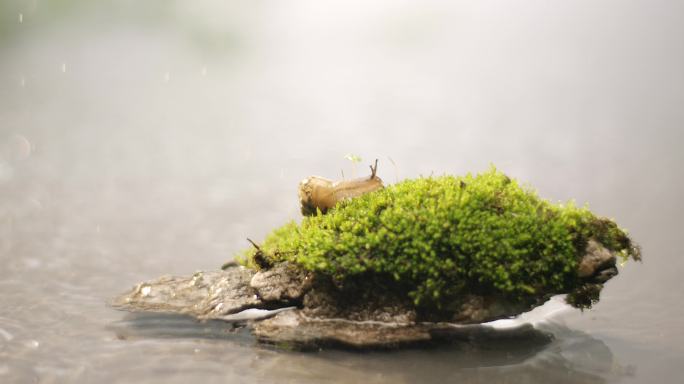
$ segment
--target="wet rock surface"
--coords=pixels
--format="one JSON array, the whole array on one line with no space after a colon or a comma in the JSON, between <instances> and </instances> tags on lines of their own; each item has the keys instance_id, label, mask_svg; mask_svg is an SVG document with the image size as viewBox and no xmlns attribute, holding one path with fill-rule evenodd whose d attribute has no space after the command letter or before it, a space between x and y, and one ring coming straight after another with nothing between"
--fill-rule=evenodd
<instances>
[{"instance_id":1,"label":"wet rock surface","mask_svg":"<svg viewBox=\"0 0 684 384\"><path fill-rule=\"evenodd\" d=\"M611 252L595 240L590 240L587 245L586 252L578 267L578 276L584 279L589 283L602 284L617 275L618 271L616 265L616 256Z\"/></svg>"},{"instance_id":2,"label":"wet rock surface","mask_svg":"<svg viewBox=\"0 0 684 384\"><path fill-rule=\"evenodd\" d=\"M588 278L607 269L615 268L616 260L615 255L596 241L592 239L588 241L584 257L579 264L578 269L578 276L582 278Z\"/></svg>"},{"instance_id":3,"label":"wet rock surface","mask_svg":"<svg viewBox=\"0 0 684 384\"><path fill-rule=\"evenodd\" d=\"M543 294L535 301L527 303L508 303L504 298L469 295L463 298L448 319L427 316L417 313L411 302L400 294L390 289L375 289L372 282L353 288L339 286L331 279L303 271L290 263L282 263L257 272L241 266L232 266L220 271L199 272L187 277L164 276L156 280L139 284L110 303L114 308L136 312L144 311L185 314L201 320L216 319L231 322L248 324L259 342L303 349L332 345L356 348L386 348L412 344L442 341L460 337L470 331L470 324L476 324L517 315L544 303L552 294ZM578 266L578 276L586 283L573 294L581 300L589 300L600 291L604 282L617 274L614 255L596 242L592 241L587 246L587 253Z\"/></svg>"},{"instance_id":4,"label":"wet rock surface","mask_svg":"<svg viewBox=\"0 0 684 384\"><path fill-rule=\"evenodd\" d=\"M287 262L276 265L270 269L257 272L252 278L249 285L255 290L260 298L264 301L301 301L304 295L311 286L313 278L311 274L299 269Z\"/></svg>"},{"instance_id":5,"label":"wet rock surface","mask_svg":"<svg viewBox=\"0 0 684 384\"><path fill-rule=\"evenodd\" d=\"M302 310L283 312L269 319L256 323L254 327L254 335L262 342L299 348L310 348L330 345L357 348L386 348L431 341L432 339L429 330L440 326L436 324L404 323L350 320L342 318L332 318L310 317L304 314Z\"/></svg>"},{"instance_id":6,"label":"wet rock surface","mask_svg":"<svg viewBox=\"0 0 684 384\"><path fill-rule=\"evenodd\" d=\"M243 267L236 267L223 271L197 272L190 276L183 277L171 276L163 276L155 280L138 284L131 290L116 298L110 303L114 308L131 311L143 311L186 314L201 319L218 318L250 308L256 308L263 305L256 292L249 284L255 272Z\"/></svg>"},{"instance_id":7,"label":"wet rock surface","mask_svg":"<svg viewBox=\"0 0 684 384\"><path fill-rule=\"evenodd\" d=\"M469 295L463 299L459 308L452 317L451 321L461 324L473 324L485 322L497 319L515 316L545 302L548 297L546 296L541 297L537 302L529 303L509 303L503 297L489 296Z\"/></svg>"}]
</instances>

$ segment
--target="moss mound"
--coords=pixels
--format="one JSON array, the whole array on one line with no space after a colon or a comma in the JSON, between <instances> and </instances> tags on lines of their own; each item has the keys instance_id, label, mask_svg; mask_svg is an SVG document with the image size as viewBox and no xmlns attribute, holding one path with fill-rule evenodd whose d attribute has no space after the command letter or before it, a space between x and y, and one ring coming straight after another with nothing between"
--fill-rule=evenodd
<instances>
[{"instance_id":1,"label":"moss mound","mask_svg":"<svg viewBox=\"0 0 684 384\"><path fill-rule=\"evenodd\" d=\"M243 256L243 263L261 265L285 261L293 262L305 269L329 276L336 281L379 279L396 283L388 289L397 289L409 296L417 307L444 308L466 294L506 296L507 300L528 302L546 294L571 292L584 284L577 275L577 266L589 240L593 238L624 258L639 259L639 252L626 235L613 221L595 216L587 208L577 207L572 203L555 205L538 197L536 193L492 167L486 172L477 175L432 177L407 180L372 193L339 204L327 214L303 218L301 224L291 222L273 231L260 246L260 250L250 249Z\"/></svg>"}]
</instances>

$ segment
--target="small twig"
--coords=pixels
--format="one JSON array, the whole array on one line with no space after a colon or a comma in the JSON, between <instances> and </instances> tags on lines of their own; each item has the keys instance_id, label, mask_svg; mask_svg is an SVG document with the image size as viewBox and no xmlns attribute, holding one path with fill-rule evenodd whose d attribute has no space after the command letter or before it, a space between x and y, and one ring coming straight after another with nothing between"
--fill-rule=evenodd
<instances>
[{"instance_id":1,"label":"small twig","mask_svg":"<svg viewBox=\"0 0 684 384\"><path fill-rule=\"evenodd\" d=\"M247 237L247 241L248 241L257 249L255 250L261 251L261 249L255 242L248 238Z\"/></svg>"},{"instance_id":2,"label":"small twig","mask_svg":"<svg viewBox=\"0 0 684 384\"><path fill-rule=\"evenodd\" d=\"M262 250L255 242L248 238L246 239L257 249L252 259L255 264L261 269L268 269L272 267L272 263L265 254Z\"/></svg>"}]
</instances>

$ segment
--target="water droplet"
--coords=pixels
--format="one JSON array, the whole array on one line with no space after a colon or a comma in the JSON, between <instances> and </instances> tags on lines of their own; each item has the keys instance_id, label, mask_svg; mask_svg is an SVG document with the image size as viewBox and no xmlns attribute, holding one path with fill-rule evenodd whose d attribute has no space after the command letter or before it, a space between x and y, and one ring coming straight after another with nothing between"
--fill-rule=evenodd
<instances>
[{"instance_id":1,"label":"water droplet","mask_svg":"<svg viewBox=\"0 0 684 384\"><path fill-rule=\"evenodd\" d=\"M19 13L18 17L18 21L20 24L23 23L23 14L21 13Z\"/></svg>"},{"instance_id":2,"label":"water droplet","mask_svg":"<svg viewBox=\"0 0 684 384\"><path fill-rule=\"evenodd\" d=\"M32 145L30 141L25 137L21 135L16 134L11 136L8 140L8 144L9 156L11 161L19 161L27 159L31 155L32 149Z\"/></svg>"},{"instance_id":3,"label":"water droplet","mask_svg":"<svg viewBox=\"0 0 684 384\"><path fill-rule=\"evenodd\" d=\"M26 80L24 76L22 75L20 78L20 85L22 88L25 87L26 83Z\"/></svg>"},{"instance_id":4,"label":"water droplet","mask_svg":"<svg viewBox=\"0 0 684 384\"><path fill-rule=\"evenodd\" d=\"M199 353L201 350L199 348L195 348L194 351L194 353Z\"/></svg>"},{"instance_id":5,"label":"water droplet","mask_svg":"<svg viewBox=\"0 0 684 384\"><path fill-rule=\"evenodd\" d=\"M40 260L33 258L26 258L23 263L27 269L36 269L40 268L44 265L43 264Z\"/></svg>"},{"instance_id":6,"label":"water droplet","mask_svg":"<svg viewBox=\"0 0 684 384\"><path fill-rule=\"evenodd\" d=\"M27 348L37 349L40 345L40 342L36 340L30 340L24 343Z\"/></svg>"},{"instance_id":7,"label":"water droplet","mask_svg":"<svg viewBox=\"0 0 684 384\"><path fill-rule=\"evenodd\" d=\"M201 71L202 76L206 76L207 74L207 70L206 66L204 66Z\"/></svg>"},{"instance_id":8,"label":"water droplet","mask_svg":"<svg viewBox=\"0 0 684 384\"><path fill-rule=\"evenodd\" d=\"M62 63L61 67L61 71L64 73L66 73L67 69L67 67L66 63Z\"/></svg>"},{"instance_id":9,"label":"water droplet","mask_svg":"<svg viewBox=\"0 0 684 384\"><path fill-rule=\"evenodd\" d=\"M169 82L171 77L170 71L166 71L168 72L165 72L164 76L164 80L165 82Z\"/></svg>"}]
</instances>

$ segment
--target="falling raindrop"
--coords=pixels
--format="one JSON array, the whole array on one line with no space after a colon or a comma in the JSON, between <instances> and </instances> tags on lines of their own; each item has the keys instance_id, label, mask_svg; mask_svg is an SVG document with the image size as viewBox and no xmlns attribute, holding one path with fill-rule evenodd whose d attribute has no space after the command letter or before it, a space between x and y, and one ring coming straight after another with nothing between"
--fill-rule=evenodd
<instances>
[{"instance_id":1,"label":"falling raindrop","mask_svg":"<svg viewBox=\"0 0 684 384\"><path fill-rule=\"evenodd\" d=\"M171 77L170 71L166 71L168 72L165 72L164 76L164 80L165 82L169 82L170 81L170 77Z\"/></svg>"},{"instance_id":2,"label":"falling raindrop","mask_svg":"<svg viewBox=\"0 0 684 384\"><path fill-rule=\"evenodd\" d=\"M37 199L33 198L32 198L28 200L32 209L39 210L43 208L43 205L41 201Z\"/></svg>"},{"instance_id":3,"label":"falling raindrop","mask_svg":"<svg viewBox=\"0 0 684 384\"><path fill-rule=\"evenodd\" d=\"M4 161L0 160L0 183L7 182L11 180L13 178L14 174L14 168L10 165Z\"/></svg>"},{"instance_id":4,"label":"falling raindrop","mask_svg":"<svg viewBox=\"0 0 684 384\"><path fill-rule=\"evenodd\" d=\"M24 76L22 75L20 78L20 85L22 88L25 87L26 83L26 80Z\"/></svg>"},{"instance_id":5,"label":"falling raindrop","mask_svg":"<svg viewBox=\"0 0 684 384\"><path fill-rule=\"evenodd\" d=\"M6 341L11 341L14 337L12 334L5 330L1 328L0 329L0 336L2 336L5 340Z\"/></svg>"},{"instance_id":6,"label":"falling raindrop","mask_svg":"<svg viewBox=\"0 0 684 384\"><path fill-rule=\"evenodd\" d=\"M11 161L19 161L27 159L31 155L32 151L32 145L30 141L25 137L19 134L15 134L10 137L7 143L7 149L9 152L9 157Z\"/></svg>"},{"instance_id":7,"label":"falling raindrop","mask_svg":"<svg viewBox=\"0 0 684 384\"><path fill-rule=\"evenodd\" d=\"M206 76L207 74L207 70L206 66L204 66L201 71L202 76Z\"/></svg>"},{"instance_id":8,"label":"falling raindrop","mask_svg":"<svg viewBox=\"0 0 684 384\"><path fill-rule=\"evenodd\" d=\"M67 67L66 63L62 63L61 67L61 71L64 73L66 73L67 69Z\"/></svg>"},{"instance_id":9,"label":"falling raindrop","mask_svg":"<svg viewBox=\"0 0 684 384\"><path fill-rule=\"evenodd\" d=\"M19 13L18 17L18 21L20 24L23 23L23 14L21 13Z\"/></svg>"}]
</instances>

